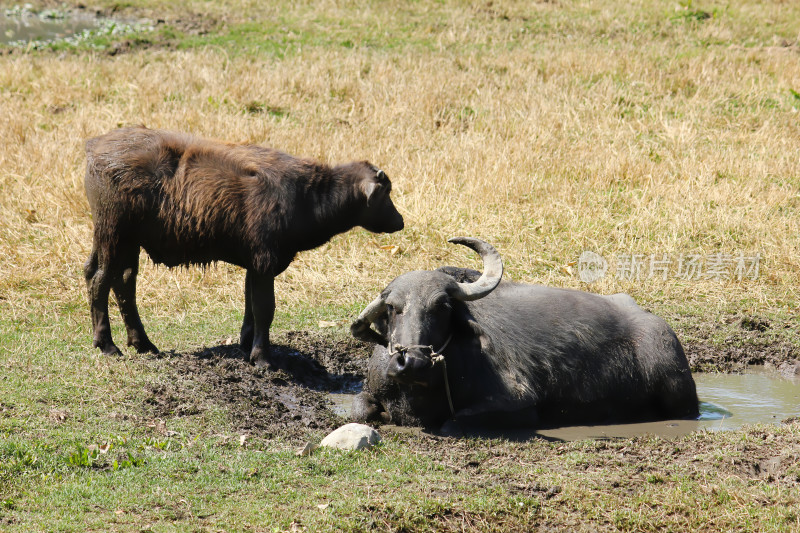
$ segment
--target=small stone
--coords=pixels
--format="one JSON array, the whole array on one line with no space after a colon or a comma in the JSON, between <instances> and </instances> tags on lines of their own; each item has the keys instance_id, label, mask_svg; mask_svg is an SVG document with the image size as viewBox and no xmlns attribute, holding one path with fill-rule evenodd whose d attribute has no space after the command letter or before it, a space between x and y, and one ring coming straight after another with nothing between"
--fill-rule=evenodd
<instances>
[{"instance_id":1,"label":"small stone","mask_svg":"<svg viewBox=\"0 0 800 533\"><path fill-rule=\"evenodd\" d=\"M321 441L320 446L349 450L358 450L370 447L380 442L381 438L377 431L366 425L355 423L349 423L332 432Z\"/></svg>"}]
</instances>

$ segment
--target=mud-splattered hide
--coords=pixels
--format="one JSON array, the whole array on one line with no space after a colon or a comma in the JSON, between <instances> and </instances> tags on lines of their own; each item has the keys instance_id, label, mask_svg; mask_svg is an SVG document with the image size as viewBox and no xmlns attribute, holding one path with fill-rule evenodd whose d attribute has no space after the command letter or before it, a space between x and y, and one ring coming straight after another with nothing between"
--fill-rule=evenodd
<instances>
[{"instance_id":1,"label":"mud-splattered hide","mask_svg":"<svg viewBox=\"0 0 800 533\"><path fill-rule=\"evenodd\" d=\"M484 260L484 273L448 266L435 271L413 271L398 277L364 310L350 328L355 337L378 344L369 363L363 392L356 398L353 417L361 421L384 421L437 428L452 418L465 425L540 427L558 425L695 417L699 413L696 392L683 349L671 328L661 319L639 308L629 296L623 294L604 296L578 291L502 281L502 262L494 247L482 241L463 237L450 240L476 250Z\"/></svg>"}]
</instances>

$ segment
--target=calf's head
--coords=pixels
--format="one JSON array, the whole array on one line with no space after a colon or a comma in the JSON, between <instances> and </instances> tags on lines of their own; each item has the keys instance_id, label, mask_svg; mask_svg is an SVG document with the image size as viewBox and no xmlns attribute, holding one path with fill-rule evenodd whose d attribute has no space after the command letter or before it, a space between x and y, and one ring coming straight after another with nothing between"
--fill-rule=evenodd
<instances>
[{"instance_id":1,"label":"calf's head","mask_svg":"<svg viewBox=\"0 0 800 533\"><path fill-rule=\"evenodd\" d=\"M476 300L489 294L499 284L503 270L502 261L498 252L486 242L474 238L458 237L448 241L467 246L479 253L484 261L484 270L479 279L470 283L460 283L446 273L437 271L416 271L403 274L392 281L377 299L368 305L351 326L351 332L356 338L381 344L389 349L389 359L386 375L399 383L425 385L431 383L437 355L443 353L453 340L453 318L454 306L461 302Z\"/></svg>"},{"instance_id":2,"label":"calf's head","mask_svg":"<svg viewBox=\"0 0 800 533\"><path fill-rule=\"evenodd\" d=\"M340 166L336 170L355 177L355 185L358 189L356 193L362 196L365 202L357 221L358 225L374 233L389 233L399 231L405 227L402 215L398 212L390 197L392 185L385 172L366 161L359 161Z\"/></svg>"}]
</instances>

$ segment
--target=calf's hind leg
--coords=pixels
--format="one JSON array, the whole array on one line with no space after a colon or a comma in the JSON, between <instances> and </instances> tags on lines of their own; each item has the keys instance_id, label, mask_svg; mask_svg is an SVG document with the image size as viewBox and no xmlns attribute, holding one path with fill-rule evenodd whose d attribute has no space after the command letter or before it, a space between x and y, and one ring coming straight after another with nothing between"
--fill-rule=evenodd
<instances>
[{"instance_id":1,"label":"calf's hind leg","mask_svg":"<svg viewBox=\"0 0 800 533\"><path fill-rule=\"evenodd\" d=\"M113 277L112 286L127 332L127 345L132 346L140 353L159 353L158 349L149 339L143 327L136 303L136 280L138 273L139 246L132 246L119 254L119 269L119 273Z\"/></svg>"},{"instance_id":2,"label":"calf's hind leg","mask_svg":"<svg viewBox=\"0 0 800 533\"><path fill-rule=\"evenodd\" d=\"M93 332L93 345L101 350L106 355L121 355L120 351L113 341L111 334L108 312L108 299L112 281L108 266L108 261L100 261L98 250L95 245L84 267L84 275L86 281L91 313Z\"/></svg>"}]
</instances>

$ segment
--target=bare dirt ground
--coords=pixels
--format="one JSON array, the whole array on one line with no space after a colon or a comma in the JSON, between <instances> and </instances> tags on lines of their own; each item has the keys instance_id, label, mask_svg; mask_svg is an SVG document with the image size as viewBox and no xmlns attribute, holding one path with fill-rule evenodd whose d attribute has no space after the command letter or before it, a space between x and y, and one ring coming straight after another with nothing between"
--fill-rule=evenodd
<instances>
[{"instance_id":1,"label":"bare dirt ground","mask_svg":"<svg viewBox=\"0 0 800 533\"><path fill-rule=\"evenodd\" d=\"M730 326L725 329L726 333L723 344L707 341L711 332L715 329L715 325L705 325L701 330L687 333L695 340L683 342L688 361L693 372L741 372L749 365L763 365L777 370L785 375L790 376L800 373L800 349L784 340L777 340L771 336L773 330L782 326L761 318L749 316L729 317L728 322Z\"/></svg>"},{"instance_id":2,"label":"bare dirt ground","mask_svg":"<svg viewBox=\"0 0 800 533\"><path fill-rule=\"evenodd\" d=\"M236 429L268 438L279 437L300 441L313 429L333 429L346 422L334 412L326 393L350 391L360 387L371 347L357 340L338 340L322 334L305 332L290 332L276 338L273 345L278 371L264 371L245 362L243 353L237 345L223 345L185 354L160 354L170 358L170 367L175 375L165 383L153 386L145 407L148 416L161 419L196 414L209 404L224 406L229 412Z\"/></svg>"}]
</instances>

